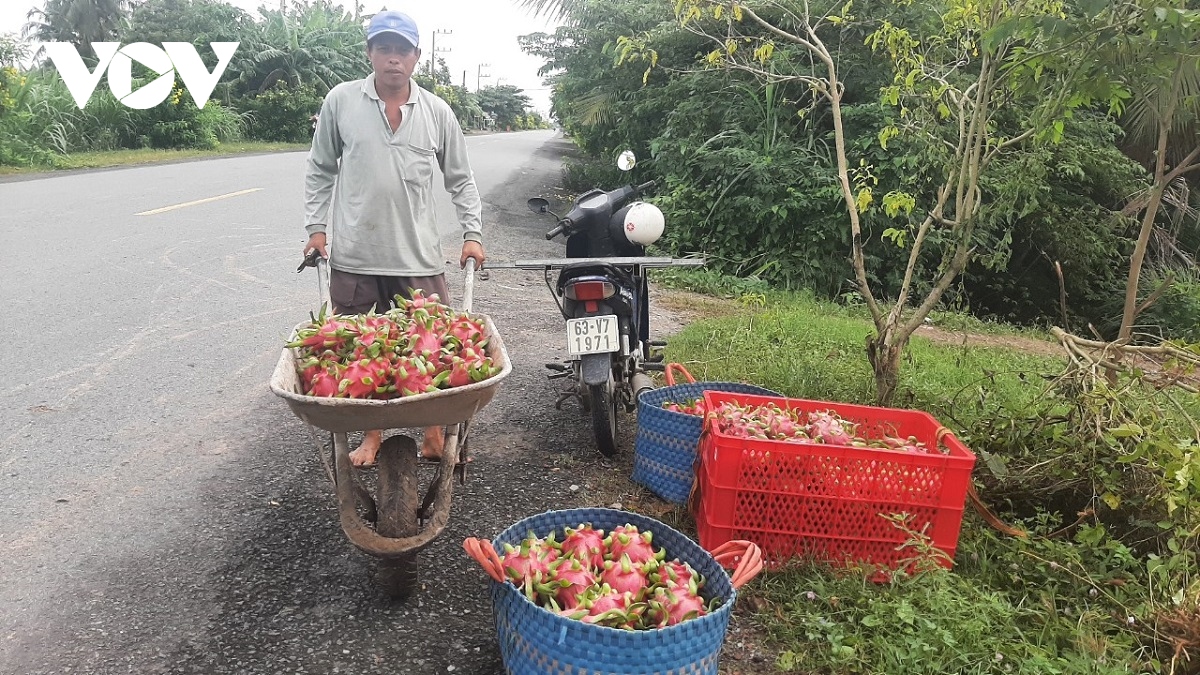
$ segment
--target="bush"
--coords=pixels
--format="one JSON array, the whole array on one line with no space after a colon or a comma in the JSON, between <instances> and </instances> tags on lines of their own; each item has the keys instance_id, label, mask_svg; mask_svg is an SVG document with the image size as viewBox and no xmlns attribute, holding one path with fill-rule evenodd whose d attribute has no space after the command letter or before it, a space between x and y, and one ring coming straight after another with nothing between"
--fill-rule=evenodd
<instances>
[{"instance_id":1,"label":"bush","mask_svg":"<svg viewBox=\"0 0 1200 675\"><path fill-rule=\"evenodd\" d=\"M323 99L311 85L301 85L296 88L282 81L266 91L242 102L244 108L251 117L247 134L255 140L296 143L308 143L312 137L312 116L319 112Z\"/></svg>"}]
</instances>

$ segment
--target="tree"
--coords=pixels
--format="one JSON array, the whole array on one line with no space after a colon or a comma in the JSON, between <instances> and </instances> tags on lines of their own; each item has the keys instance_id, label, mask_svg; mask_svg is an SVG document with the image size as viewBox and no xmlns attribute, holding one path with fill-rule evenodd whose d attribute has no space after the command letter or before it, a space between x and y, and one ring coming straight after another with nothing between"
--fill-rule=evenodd
<instances>
[{"instance_id":1,"label":"tree","mask_svg":"<svg viewBox=\"0 0 1200 675\"><path fill-rule=\"evenodd\" d=\"M482 89L477 94L480 108L485 112L493 116L498 126L502 128L510 127L515 128L520 128L519 120L523 119L530 107L531 102L528 96L519 88L512 85L503 85Z\"/></svg>"},{"instance_id":2,"label":"tree","mask_svg":"<svg viewBox=\"0 0 1200 675\"><path fill-rule=\"evenodd\" d=\"M210 42L240 42L254 31L253 18L241 9L220 0L145 0L134 6L128 21L120 30L120 39L123 43L142 42L157 44L170 41L189 42L195 45L202 56L208 54Z\"/></svg>"},{"instance_id":3,"label":"tree","mask_svg":"<svg viewBox=\"0 0 1200 675\"><path fill-rule=\"evenodd\" d=\"M261 9L264 18L252 34L246 36L230 69L237 74L233 85L242 92L255 93L265 91L281 80L294 87L304 84L313 85L322 95L338 83L363 77L369 72L366 56L365 34L361 25L354 17L328 0L293 0L291 5L276 9Z\"/></svg>"},{"instance_id":4,"label":"tree","mask_svg":"<svg viewBox=\"0 0 1200 675\"><path fill-rule=\"evenodd\" d=\"M24 30L25 36L41 42L68 42L78 46L82 55L93 54L89 43L110 41L117 36L118 29L125 18L130 4L129 0L47 0L42 7L31 9L27 15L28 22Z\"/></svg>"},{"instance_id":5,"label":"tree","mask_svg":"<svg viewBox=\"0 0 1200 675\"><path fill-rule=\"evenodd\" d=\"M1148 191L1132 200L1125 212L1131 215L1140 211L1142 215L1137 241L1131 257L1118 341L1129 342L1138 315L1157 299L1169 281L1139 304L1140 279L1150 241L1165 194L1173 184L1181 185L1187 173L1200 169L1200 11L1187 9L1183 0L1172 2L1138 2L1114 3L1100 17L1101 22L1117 28L1101 53L1106 67L1093 75L1103 82L1129 96L1129 103L1121 119L1129 135L1130 145L1150 166L1152 185Z\"/></svg>"},{"instance_id":6,"label":"tree","mask_svg":"<svg viewBox=\"0 0 1200 675\"><path fill-rule=\"evenodd\" d=\"M862 160L852 165L843 116L845 85L840 78L839 59L826 43L826 36L853 22L849 2L840 9L815 13L807 2L759 2L751 6L737 0L683 0L676 5L680 22L716 45L706 58L711 66L741 70L769 82L802 82L814 93L814 104L827 104L834 135L838 182L847 212L855 284L872 317L876 332L868 339L867 352L874 372L877 402L888 405L896 389L902 353L911 337L976 254L980 242L980 214L984 204L983 180L993 162L1042 133L1051 140L1062 135L1063 124L1053 116L1069 102L1071 74L1021 68L1039 47L1039 23L1063 11L1056 3L950 0L937 7L896 7L896 18L909 26L884 19L867 39L871 46L891 61L896 77L882 92L882 101L896 110L896 121L880 134L880 145L902 142L916 146L926 169L913 177L912 187L876 197L871 166ZM897 221L883 236L908 251L908 261L895 298L879 298L866 262L863 215L879 211ZM1013 105L1035 89L1044 104L1028 107ZM803 58L781 62L779 44L798 49ZM916 278L924 256L937 260L928 278ZM1075 44L1076 57L1094 47L1095 35Z\"/></svg>"}]
</instances>

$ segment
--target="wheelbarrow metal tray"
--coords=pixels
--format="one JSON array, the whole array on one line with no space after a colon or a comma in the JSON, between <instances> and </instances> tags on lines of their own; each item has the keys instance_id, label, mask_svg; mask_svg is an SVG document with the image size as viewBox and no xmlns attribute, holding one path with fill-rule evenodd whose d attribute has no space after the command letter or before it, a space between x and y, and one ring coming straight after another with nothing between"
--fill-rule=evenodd
<instances>
[{"instance_id":1,"label":"wheelbarrow metal tray","mask_svg":"<svg viewBox=\"0 0 1200 675\"><path fill-rule=\"evenodd\" d=\"M483 319L488 337L486 352L501 370L489 379L463 386L386 400L315 397L303 395L296 367L296 350L287 347L283 350L270 382L271 390L286 401L296 415L313 426L332 432L345 432L381 429L418 428L455 424L467 420L490 402L497 392L499 384L510 374L512 367L502 340L491 318L486 315L476 315ZM293 333L305 326L306 322L297 326Z\"/></svg>"}]
</instances>

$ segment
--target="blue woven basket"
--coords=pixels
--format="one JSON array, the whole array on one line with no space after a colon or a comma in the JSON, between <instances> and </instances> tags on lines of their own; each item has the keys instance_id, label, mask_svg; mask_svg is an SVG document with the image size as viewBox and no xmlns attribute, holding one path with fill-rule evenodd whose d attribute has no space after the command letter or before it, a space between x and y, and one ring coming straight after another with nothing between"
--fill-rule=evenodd
<instances>
[{"instance_id":1,"label":"blue woven basket","mask_svg":"<svg viewBox=\"0 0 1200 675\"><path fill-rule=\"evenodd\" d=\"M667 560L677 558L689 564L707 579L701 595L721 598L720 607L710 614L665 628L640 631L621 630L561 617L535 604L511 583L490 582L496 631L502 656L508 675L717 675L720 652L736 595L729 575L708 552L683 534L656 520L630 512L607 509L592 508L548 512L519 521L492 540L496 549L502 551L504 544L518 545L531 532L542 538L555 531L561 541L564 529L586 523L606 531L628 523L654 533L653 544L665 548Z\"/></svg>"},{"instance_id":2,"label":"blue woven basket","mask_svg":"<svg viewBox=\"0 0 1200 675\"><path fill-rule=\"evenodd\" d=\"M752 385L732 382L689 382L644 392L638 399L638 423L632 479L668 501L681 504L686 502L693 486L696 449L703 427L703 418L664 409L662 404L669 401L681 403L702 397L704 390L781 397L778 392Z\"/></svg>"}]
</instances>

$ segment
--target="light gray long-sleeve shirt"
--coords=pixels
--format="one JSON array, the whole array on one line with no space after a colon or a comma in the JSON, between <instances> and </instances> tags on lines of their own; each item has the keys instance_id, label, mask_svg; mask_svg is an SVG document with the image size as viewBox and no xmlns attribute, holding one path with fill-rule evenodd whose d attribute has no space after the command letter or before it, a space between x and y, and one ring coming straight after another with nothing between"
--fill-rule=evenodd
<instances>
[{"instance_id":1,"label":"light gray long-sleeve shirt","mask_svg":"<svg viewBox=\"0 0 1200 675\"><path fill-rule=\"evenodd\" d=\"M311 148L305 182L306 206L306 229L309 235L329 229L331 268L361 274L404 276L431 276L443 273L445 266L434 208L434 161L444 173L444 186L451 196L466 240L482 241L481 202L468 159L465 140L453 111L445 101L413 84L398 130L392 132L372 74L364 79L336 85L324 99Z\"/></svg>"}]
</instances>

